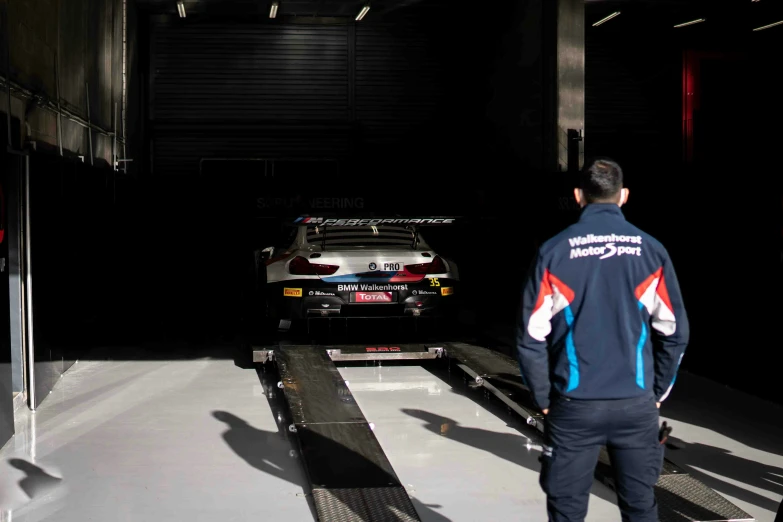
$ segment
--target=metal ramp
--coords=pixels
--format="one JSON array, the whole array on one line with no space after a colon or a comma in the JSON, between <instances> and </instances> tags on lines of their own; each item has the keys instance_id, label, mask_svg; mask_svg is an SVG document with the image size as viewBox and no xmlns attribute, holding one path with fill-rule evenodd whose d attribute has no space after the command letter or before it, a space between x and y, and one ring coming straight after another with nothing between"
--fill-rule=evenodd
<instances>
[{"instance_id":1,"label":"metal ramp","mask_svg":"<svg viewBox=\"0 0 783 522\"><path fill-rule=\"evenodd\" d=\"M519 367L515 360L496 351L480 346L464 343L448 343L445 347L446 359L466 373L474 382L476 386L481 387L502 401L511 409L523 417L529 425L533 426L543 433L544 416L536 411L530 397L528 388L523 384ZM693 477L666 458L661 475L656 487L656 494L659 505L659 522L748 522L755 521L754 517L746 513L697 479ZM607 452L602 449L595 477L614 490L614 483L610 460Z\"/></svg>"},{"instance_id":2,"label":"metal ramp","mask_svg":"<svg viewBox=\"0 0 783 522\"><path fill-rule=\"evenodd\" d=\"M323 522L420 522L412 502L391 466L365 417L329 355L342 359L346 356L357 354L357 347L328 348L310 345L299 346L291 345L254 351L254 361L275 361L282 381L278 385L284 392L292 420L289 430L296 434L307 474L312 488L312 495L318 517ZM400 348L400 352L379 352L383 355L406 354L420 358L433 352Z\"/></svg>"}]
</instances>

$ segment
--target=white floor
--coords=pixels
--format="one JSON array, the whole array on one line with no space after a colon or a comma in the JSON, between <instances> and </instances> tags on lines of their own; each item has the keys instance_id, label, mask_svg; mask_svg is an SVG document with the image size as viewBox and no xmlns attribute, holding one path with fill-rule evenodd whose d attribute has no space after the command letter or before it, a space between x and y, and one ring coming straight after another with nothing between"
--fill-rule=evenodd
<instances>
[{"instance_id":1,"label":"white floor","mask_svg":"<svg viewBox=\"0 0 783 522\"><path fill-rule=\"evenodd\" d=\"M278 426L255 371L239 369L231 360L206 359L189 361L82 362L69 371L34 415L22 408L15 439L0 452L0 521L165 521L314 520L303 489L304 478L286 435ZM480 404L419 366L345 368L341 370L402 482L406 485L424 522L467 522L489 520L546 520L544 499L538 484L538 441L525 438L506 412ZM683 449L668 451L671 458L763 522L772 522L783 492L783 413L781 409L684 374L663 411L673 424L675 443ZM596 484L587 521L619 520L610 490Z\"/></svg>"},{"instance_id":2,"label":"white floor","mask_svg":"<svg viewBox=\"0 0 783 522\"><path fill-rule=\"evenodd\" d=\"M423 368L415 366L381 368L342 368L341 372L368 420L375 424L374 432L400 479L414 500L422 522L467 522L496 520L539 521L547 520L545 498L538 484L540 441L528 438L469 397L456 392L463 386L452 387ZM593 489L587 522L619 520L618 510L610 500L612 491L597 483Z\"/></svg>"},{"instance_id":3,"label":"white floor","mask_svg":"<svg viewBox=\"0 0 783 522\"><path fill-rule=\"evenodd\" d=\"M17 434L0 455L0 510L7 520L30 522L49 520L61 522L108 521L232 521L284 519L294 521L313 520L302 486L304 482L297 460L289 456L290 444L279 432L255 371L238 369L231 360L82 362L67 372L35 414L25 413L17 422Z\"/></svg>"}]
</instances>

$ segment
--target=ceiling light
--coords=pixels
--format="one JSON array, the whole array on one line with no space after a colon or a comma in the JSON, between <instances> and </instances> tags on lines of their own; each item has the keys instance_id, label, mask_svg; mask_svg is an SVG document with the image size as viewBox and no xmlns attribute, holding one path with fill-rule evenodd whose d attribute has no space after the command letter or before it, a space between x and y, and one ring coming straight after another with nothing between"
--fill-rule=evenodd
<instances>
[{"instance_id":1,"label":"ceiling light","mask_svg":"<svg viewBox=\"0 0 783 522\"><path fill-rule=\"evenodd\" d=\"M779 22L774 23L764 26L753 29L753 31L758 31L762 30L776 26L783 24L783 21L779 21Z\"/></svg>"},{"instance_id":2,"label":"ceiling light","mask_svg":"<svg viewBox=\"0 0 783 522\"><path fill-rule=\"evenodd\" d=\"M368 11L369 11L370 7L369 5L365 5L361 10L357 16L355 21L360 21L364 18Z\"/></svg>"},{"instance_id":3,"label":"ceiling light","mask_svg":"<svg viewBox=\"0 0 783 522\"><path fill-rule=\"evenodd\" d=\"M280 4L276 1L271 4L269 16L271 18L276 18L279 5Z\"/></svg>"},{"instance_id":4,"label":"ceiling light","mask_svg":"<svg viewBox=\"0 0 783 522\"><path fill-rule=\"evenodd\" d=\"M177 7L179 15L182 19L186 17L185 7L183 1L178 1L177 3Z\"/></svg>"},{"instance_id":5,"label":"ceiling light","mask_svg":"<svg viewBox=\"0 0 783 522\"><path fill-rule=\"evenodd\" d=\"M591 25L594 27L598 26L606 22L619 15L620 13L619 11L613 13Z\"/></svg>"},{"instance_id":6,"label":"ceiling light","mask_svg":"<svg viewBox=\"0 0 783 522\"><path fill-rule=\"evenodd\" d=\"M683 27L706 21L704 20L706 19L697 19L692 21L691 21L680 24L673 26L676 28Z\"/></svg>"}]
</instances>

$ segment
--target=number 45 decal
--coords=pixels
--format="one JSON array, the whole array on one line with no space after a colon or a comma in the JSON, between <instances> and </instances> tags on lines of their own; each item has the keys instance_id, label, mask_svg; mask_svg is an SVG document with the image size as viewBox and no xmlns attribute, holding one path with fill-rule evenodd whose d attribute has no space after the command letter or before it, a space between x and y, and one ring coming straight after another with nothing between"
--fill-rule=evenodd
<instances>
[{"instance_id":1,"label":"number 45 decal","mask_svg":"<svg viewBox=\"0 0 783 522\"><path fill-rule=\"evenodd\" d=\"M429 278L430 282L430 286L435 287L439 287L441 286L438 278Z\"/></svg>"}]
</instances>

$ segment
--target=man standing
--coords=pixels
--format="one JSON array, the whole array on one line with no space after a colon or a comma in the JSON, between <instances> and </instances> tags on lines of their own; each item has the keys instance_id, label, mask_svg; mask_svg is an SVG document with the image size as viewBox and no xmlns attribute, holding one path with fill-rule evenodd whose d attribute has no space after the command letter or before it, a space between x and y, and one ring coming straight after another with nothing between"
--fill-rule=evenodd
<instances>
[{"instance_id":1,"label":"man standing","mask_svg":"<svg viewBox=\"0 0 783 522\"><path fill-rule=\"evenodd\" d=\"M613 466L619 505L623 522L658 522L657 505L653 489L660 475L664 448L659 442L659 407L671 390L689 338L689 326L674 268L666 250L658 241L626 221L620 207L629 199L621 168L612 160L600 159L586 165L574 195L582 210L580 220L541 246L524 290L518 336L518 354L522 373L540 410L546 415L545 439L540 483L547 496L549 522L580 522L585 519L593 477L601 445L607 448Z\"/></svg>"}]
</instances>

